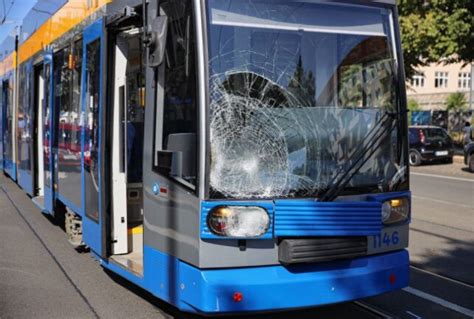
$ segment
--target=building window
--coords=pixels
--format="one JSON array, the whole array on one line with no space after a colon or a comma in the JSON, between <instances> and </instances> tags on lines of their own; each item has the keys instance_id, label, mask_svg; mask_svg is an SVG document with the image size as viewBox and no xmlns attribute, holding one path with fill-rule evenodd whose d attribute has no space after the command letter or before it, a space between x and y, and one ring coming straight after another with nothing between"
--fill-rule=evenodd
<instances>
[{"instance_id":1,"label":"building window","mask_svg":"<svg viewBox=\"0 0 474 319\"><path fill-rule=\"evenodd\" d=\"M448 72L435 72L435 87L438 88L447 88L448 84Z\"/></svg>"},{"instance_id":2,"label":"building window","mask_svg":"<svg viewBox=\"0 0 474 319\"><path fill-rule=\"evenodd\" d=\"M461 72L459 73L458 88L461 89L469 89L471 85L471 74L468 72Z\"/></svg>"},{"instance_id":3,"label":"building window","mask_svg":"<svg viewBox=\"0 0 474 319\"><path fill-rule=\"evenodd\" d=\"M425 85L425 74L423 73L416 73L412 78L412 83L413 87L423 88Z\"/></svg>"}]
</instances>

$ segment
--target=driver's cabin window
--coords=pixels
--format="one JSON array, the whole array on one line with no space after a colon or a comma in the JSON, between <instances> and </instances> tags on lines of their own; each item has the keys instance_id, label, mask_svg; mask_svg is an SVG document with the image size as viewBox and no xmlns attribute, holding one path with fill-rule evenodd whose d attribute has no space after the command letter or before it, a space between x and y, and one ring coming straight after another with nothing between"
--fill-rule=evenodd
<instances>
[{"instance_id":1,"label":"driver's cabin window","mask_svg":"<svg viewBox=\"0 0 474 319\"><path fill-rule=\"evenodd\" d=\"M197 91L195 59L195 36L192 0L174 0L161 2L160 11L168 17L168 31L166 45L166 51L162 67L164 67L164 96L160 99L163 103L162 149L156 153L159 171L179 182L195 190L196 182L197 150ZM168 162L167 167L163 170L163 162ZM158 73L162 75L163 71Z\"/></svg>"}]
</instances>

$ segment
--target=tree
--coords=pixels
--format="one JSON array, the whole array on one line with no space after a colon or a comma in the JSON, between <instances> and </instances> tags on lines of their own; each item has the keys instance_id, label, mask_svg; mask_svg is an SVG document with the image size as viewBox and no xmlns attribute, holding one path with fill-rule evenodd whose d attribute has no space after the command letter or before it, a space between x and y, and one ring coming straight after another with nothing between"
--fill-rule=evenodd
<instances>
[{"instance_id":1,"label":"tree","mask_svg":"<svg viewBox=\"0 0 474 319\"><path fill-rule=\"evenodd\" d=\"M416 67L442 61L447 63L463 61L471 64L474 60L474 0L398 0L402 44L404 52L405 68L407 79L413 75Z\"/></svg>"},{"instance_id":2,"label":"tree","mask_svg":"<svg viewBox=\"0 0 474 319\"><path fill-rule=\"evenodd\" d=\"M421 111L421 107L419 105L418 101L417 101L413 99L409 99L408 101L408 105L407 106L409 111Z\"/></svg>"},{"instance_id":3,"label":"tree","mask_svg":"<svg viewBox=\"0 0 474 319\"><path fill-rule=\"evenodd\" d=\"M291 92L295 97L299 99L299 103L304 106L316 106L315 95L315 81L313 73L310 70L307 74L305 72L301 56L299 56L297 64L293 75L289 82L288 86L289 92Z\"/></svg>"},{"instance_id":4,"label":"tree","mask_svg":"<svg viewBox=\"0 0 474 319\"><path fill-rule=\"evenodd\" d=\"M465 109L466 103L467 105L466 99L464 94L459 92L457 92L449 95L446 101L446 110L449 111L462 111Z\"/></svg>"}]
</instances>

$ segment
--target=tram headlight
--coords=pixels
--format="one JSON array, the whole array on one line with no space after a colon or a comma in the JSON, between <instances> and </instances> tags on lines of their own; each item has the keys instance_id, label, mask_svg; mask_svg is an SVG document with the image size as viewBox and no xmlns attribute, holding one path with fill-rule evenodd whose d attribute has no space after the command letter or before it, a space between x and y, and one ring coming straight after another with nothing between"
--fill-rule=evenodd
<instances>
[{"instance_id":1,"label":"tram headlight","mask_svg":"<svg viewBox=\"0 0 474 319\"><path fill-rule=\"evenodd\" d=\"M409 202L407 198L400 198L396 199L392 199L384 202L382 206L382 222L385 224L392 224L400 222L407 220L409 213Z\"/></svg>"},{"instance_id":2,"label":"tram headlight","mask_svg":"<svg viewBox=\"0 0 474 319\"><path fill-rule=\"evenodd\" d=\"M270 225L270 217L264 208L251 206L217 206L210 211L207 217L207 224L211 232L219 236L224 236L228 237L241 238L258 237L266 233Z\"/></svg>"}]
</instances>

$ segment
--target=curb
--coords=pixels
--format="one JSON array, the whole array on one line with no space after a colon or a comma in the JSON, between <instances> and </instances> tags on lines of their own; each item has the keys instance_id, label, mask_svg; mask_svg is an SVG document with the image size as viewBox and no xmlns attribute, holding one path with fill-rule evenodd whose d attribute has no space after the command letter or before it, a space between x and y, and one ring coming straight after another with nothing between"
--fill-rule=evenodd
<instances>
[{"instance_id":1,"label":"curb","mask_svg":"<svg viewBox=\"0 0 474 319\"><path fill-rule=\"evenodd\" d=\"M464 164L464 156L455 155L454 157L453 155L453 162L458 163Z\"/></svg>"}]
</instances>

